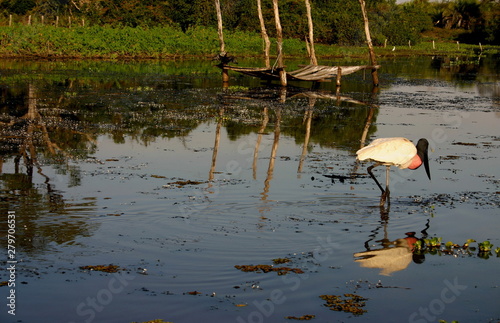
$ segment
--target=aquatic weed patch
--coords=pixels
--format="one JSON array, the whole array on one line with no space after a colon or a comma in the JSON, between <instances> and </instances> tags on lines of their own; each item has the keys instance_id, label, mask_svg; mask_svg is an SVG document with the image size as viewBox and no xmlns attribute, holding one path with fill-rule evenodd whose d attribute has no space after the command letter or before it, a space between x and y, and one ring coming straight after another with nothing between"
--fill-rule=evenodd
<instances>
[{"instance_id":1,"label":"aquatic weed patch","mask_svg":"<svg viewBox=\"0 0 500 323\"><path fill-rule=\"evenodd\" d=\"M344 294L344 297L336 295L320 295L319 297L326 302L324 305L334 311L341 311L351 313L356 316L361 315L368 311L361 308L366 305L365 301L368 299L356 294Z\"/></svg>"},{"instance_id":2,"label":"aquatic weed patch","mask_svg":"<svg viewBox=\"0 0 500 323\"><path fill-rule=\"evenodd\" d=\"M304 272L303 270L299 268L283 267L275 267L272 265L264 265L261 264L257 265L235 265L235 268L244 272L253 272L262 273L277 272L278 275L285 275L291 272L294 273L299 274L303 274Z\"/></svg>"},{"instance_id":3,"label":"aquatic weed patch","mask_svg":"<svg viewBox=\"0 0 500 323\"><path fill-rule=\"evenodd\" d=\"M453 194L449 193L436 193L424 198L420 196L410 196L411 201L410 202L421 206L425 209L433 208L437 205L444 206L450 208L455 208L463 204L472 204L478 206L492 208L496 208L500 207L500 196L499 192L466 191L467 192L462 192Z\"/></svg>"},{"instance_id":4,"label":"aquatic weed patch","mask_svg":"<svg viewBox=\"0 0 500 323\"><path fill-rule=\"evenodd\" d=\"M100 271L108 273L115 273L121 270L119 266L111 264L109 265L92 265L82 266L78 267L82 270L89 271Z\"/></svg>"},{"instance_id":5,"label":"aquatic weed patch","mask_svg":"<svg viewBox=\"0 0 500 323\"><path fill-rule=\"evenodd\" d=\"M310 314L306 314L299 317L293 316L287 316L284 318L288 319L293 320L298 320L302 321L311 320L315 318L315 315Z\"/></svg>"}]
</instances>

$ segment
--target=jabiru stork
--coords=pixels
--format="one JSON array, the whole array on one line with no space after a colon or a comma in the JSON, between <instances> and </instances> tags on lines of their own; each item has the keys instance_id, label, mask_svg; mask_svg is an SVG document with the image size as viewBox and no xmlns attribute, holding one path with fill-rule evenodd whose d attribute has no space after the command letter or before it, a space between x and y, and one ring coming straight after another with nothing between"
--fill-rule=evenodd
<instances>
[{"instance_id":1,"label":"jabiru stork","mask_svg":"<svg viewBox=\"0 0 500 323\"><path fill-rule=\"evenodd\" d=\"M425 138L419 139L416 146L408 139L401 137L395 137L391 138L380 138L375 140L369 145L356 151L358 161L369 160L376 162L367 168L368 173L376 183L382 192L380 203L381 206L385 204L386 198L388 201L390 193L389 188L390 166L396 166L402 169L409 169L414 170L419 168L423 163L429 180L431 179L427 152L429 144ZM386 188L384 189L372 173L372 169L381 165L386 165Z\"/></svg>"}]
</instances>

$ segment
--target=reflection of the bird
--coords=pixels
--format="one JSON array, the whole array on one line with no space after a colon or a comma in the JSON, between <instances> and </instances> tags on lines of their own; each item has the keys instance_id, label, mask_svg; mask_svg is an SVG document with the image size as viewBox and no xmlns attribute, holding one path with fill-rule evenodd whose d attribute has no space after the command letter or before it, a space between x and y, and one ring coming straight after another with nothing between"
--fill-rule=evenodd
<instances>
[{"instance_id":1,"label":"reflection of the bird","mask_svg":"<svg viewBox=\"0 0 500 323\"><path fill-rule=\"evenodd\" d=\"M373 230L369 240L365 241L365 247L366 251L360 252L354 254L355 262L359 263L361 267L368 268L377 268L381 270L380 275L390 276L392 273L406 269L412 261L419 264L424 261L423 256L414 254L413 251L414 245L419 239L415 236L415 232L405 232L406 237L397 239L392 241L388 238L387 225L388 227L388 210L381 206L381 219L380 224L377 228ZM376 236L381 228L384 232L384 238L375 242L380 244L381 248L372 249L370 243ZM423 237L427 236L426 230L429 228L429 222L427 222L425 229L421 231Z\"/></svg>"}]
</instances>

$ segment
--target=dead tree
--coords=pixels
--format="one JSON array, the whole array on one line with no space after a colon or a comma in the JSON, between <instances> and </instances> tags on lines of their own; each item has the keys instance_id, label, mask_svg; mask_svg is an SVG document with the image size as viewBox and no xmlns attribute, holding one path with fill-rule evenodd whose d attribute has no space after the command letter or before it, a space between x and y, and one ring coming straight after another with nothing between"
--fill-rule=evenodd
<instances>
[{"instance_id":1,"label":"dead tree","mask_svg":"<svg viewBox=\"0 0 500 323\"><path fill-rule=\"evenodd\" d=\"M376 58L373 47L369 28L369 23L367 14L366 9L365 1L363 0L359 0L361 7L362 14L363 16L365 33L366 35L366 39L369 51L370 58L370 62L373 67L372 72L373 85L378 86L379 84L377 68L374 67L377 65Z\"/></svg>"},{"instance_id":2,"label":"dead tree","mask_svg":"<svg viewBox=\"0 0 500 323\"><path fill-rule=\"evenodd\" d=\"M228 65L227 64L224 59L227 57L227 53L225 51L225 46L223 34L223 29L222 16L220 4L220 0L215 0L215 5L217 14L218 28L218 32L220 47L220 52L216 57L220 58L221 63L222 75L222 79L223 83L227 83L229 81L229 77L228 70L224 68L224 65Z\"/></svg>"},{"instance_id":3,"label":"dead tree","mask_svg":"<svg viewBox=\"0 0 500 323\"><path fill-rule=\"evenodd\" d=\"M280 78L280 82L282 86L287 86L287 79L286 72L284 68L283 58L282 45L283 47L282 29L280 21L279 11L278 4L278 0L273 0L273 7L275 19L277 37L277 68L279 72Z\"/></svg>"},{"instance_id":4,"label":"dead tree","mask_svg":"<svg viewBox=\"0 0 500 323\"><path fill-rule=\"evenodd\" d=\"M305 0L308 21L309 31L308 43L306 40L306 44L308 44L308 50L310 58L310 62L313 66L318 64L317 59L315 54L314 39L313 22L312 18L310 1L309 0Z\"/></svg>"},{"instance_id":5,"label":"dead tree","mask_svg":"<svg viewBox=\"0 0 500 323\"><path fill-rule=\"evenodd\" d=\"M257 11L261 29L261 33L264 43L264 49L265 67L270 68L270 55L269 57L270 49L270 45L271 43L266 29L262 11L261 2L261 0L257 0Z\"/></svg>"}]
</instances>

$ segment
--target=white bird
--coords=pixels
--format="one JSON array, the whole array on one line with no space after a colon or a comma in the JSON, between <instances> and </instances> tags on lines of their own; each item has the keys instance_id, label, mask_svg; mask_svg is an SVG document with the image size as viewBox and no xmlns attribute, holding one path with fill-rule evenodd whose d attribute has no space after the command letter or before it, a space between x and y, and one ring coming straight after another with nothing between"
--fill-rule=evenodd
<instances>
[{"instance_id":1,"label":"white bird","mask_svg":"<svg viewBox=\"0 0 500 323\"><path fill-rule=\"evenodd\" d=\"M367 168L368 173L376 183L382 192L380 205L384 205L390 194L389 187L389 174L391 166L396 166L402 169L409 169L414 170L418 168L423 164L425 168L428 178L431 179L428 160L428 156L427 152L429 143L425 138L420 139L416 146L408 139L400 137L392 138L380 138L375 140L369 145L357 151L357 159L361 161L370 160L376 163ZM381 165L386 165L386 188L385 191L371 171L373 168Z\"/></svg>"}]
</instances>

